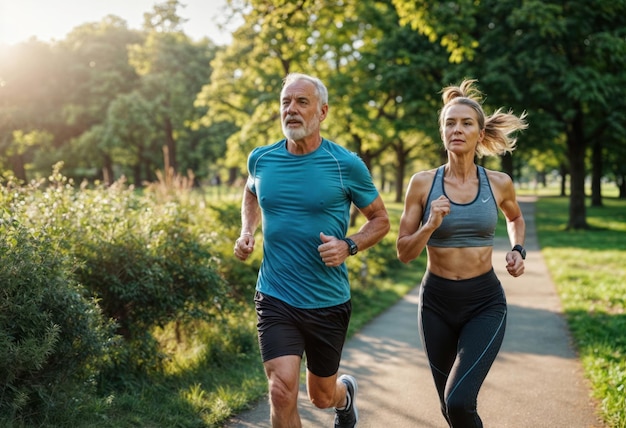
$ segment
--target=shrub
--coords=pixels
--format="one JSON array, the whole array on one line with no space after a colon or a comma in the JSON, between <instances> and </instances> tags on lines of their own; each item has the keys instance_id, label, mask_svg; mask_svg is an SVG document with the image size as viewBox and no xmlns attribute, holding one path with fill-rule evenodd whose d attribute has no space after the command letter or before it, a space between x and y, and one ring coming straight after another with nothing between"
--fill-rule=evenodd
<instances>
[{"instance_id":1,"label":"shrub","mask_svg":"<svg viewBox=\"0 0 626 428\"><path fill-rule=\"evenodd\" d=\"M211 318L228 304L226 285L217 272L217 259L212 253L212 237L195 226L198 207L179 201L156 203L148 196L140 195L120 185L105 189L84 190L75 195L75 204L84 208L67 227L71 230L69 252L83 262L76 272L77 278L98 298L105 314L117 322L120 334L126 339L127 347L118 354L118 363L130 370L158 368L160 357L151 334L154 327L166 325L170 321L197 318Z\"/></svg>"},{"instance_id":2,"label":"shrub","mask_svg":"<svg viewBox=\"0 0 626 428\"><path fill-rule=\"evenodd\" d=\"M152 336L152 329L172 321L202 317L208 320L228 304L228 290L217 269L218 259L212 253L212 234L196 226L202 217L203 207L195 205L189 198L173 198L169 201L158 201L153 193L141 194L121 181L109 187L84 185L78 188L69 180L61 175L58 165L46 182L34 183L26 187L8 186L13 190L3 192L2 197L12 213L34 230L42 230L56 245L59 252L76 261L73 275L99 303L104 314L117 322L118 332L125 340L123 346L115 348L115 368L112 372L124 376L123 366L132 371L158 368L160 359L156 342Z\"/></svg>"},{"instance_id":3,"label":"shrub","mask_svg":"<svg viewBox=\"0 0 626 428\"><path fill-rule=\"evenodd\" d=\"M254 252L246 262L242 262L234 257L233 250L235 240L239 237L241 225L240 212L240 204L231 202L209 204L207 211L213 225L219 225L219 230L215 231L213 239L215 249L221 254L219 266L220 273L227 283L231 297L240 302L251 303L256 283L258 270L262 259L262 235L258 234Z\"/></svg>"},{"instance_id":4,"label":"shrub","mask_svg":"<svg viewBox=\"0 0 626 428\"><path fill-rule=\"evenodd\" d=\"M96 302L85 296L85 291L72 277L71 273L74 267L58 248L56 244L42 233L32 233L4 213L0 219L0 258L0 283L2 287L0 294L0 413L10 419L29 421L43 419L54 409L60 411L70 404L74 405L86 395L100 369L106 364L109 346L113 338L112 326L105 321Z\"/></svg>"}]
</instances>

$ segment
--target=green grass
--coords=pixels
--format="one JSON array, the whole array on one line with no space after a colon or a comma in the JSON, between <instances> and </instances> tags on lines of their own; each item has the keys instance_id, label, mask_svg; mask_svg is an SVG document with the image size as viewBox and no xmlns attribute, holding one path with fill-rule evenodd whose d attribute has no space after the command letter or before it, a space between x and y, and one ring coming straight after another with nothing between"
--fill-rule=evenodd
<instances>
[{"instance_id":1,"label":"green grass","mask_svg":"<svg viewBox=\"0 0 626 428\"><path fill-rule=\"evenodd\" d=\"M567 198L551 197L541 197L537 202L536 219L539 241L543 255L556 286L586 374L592 386L592 395L597 400L600 414L608 426L614 428L626 428L626 264L626 201L613 198L603 198L604 207L587 207L587 218L591 230L565 231L569 202Z\"/></svg>"}]
</instances>

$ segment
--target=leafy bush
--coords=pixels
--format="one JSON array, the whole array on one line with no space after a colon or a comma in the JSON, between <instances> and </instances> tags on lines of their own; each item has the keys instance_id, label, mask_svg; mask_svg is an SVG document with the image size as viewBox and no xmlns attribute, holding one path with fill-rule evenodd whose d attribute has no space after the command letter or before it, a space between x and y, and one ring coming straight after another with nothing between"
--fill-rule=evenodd
<instances>
[{"instance_id":1,"label":"leafy bush","mask_svg":"<svg viewBox=\"0 0 626 428\"><path fill-rule=\"evenodd\" d=\"M203 207L197 205L189 198L173 198L169 201L157 201L155 193L141 194L121 181L109 187L99 186L90 189L85 185L78 188L69 180L62 176L57 168L46 183L36 183L9 196L15 211L30 225L42 228L57 243L60 251L79 262L72 274L99 302L105 315L117 323L119 333L125 340L124 346L116 349L116 370L110 372L125 375L118 370L124 367L130 371L158 368L161 356L151 332L154 327L164 325L173 320L182 320L200 317L210 318L229 304L227 288L217 269L218 259L212 253L212 234L197 226L202 220Z\"/></svg>"},{"instance_id":2,"label":"leafy bush","mask_svg":"<svg viewBox=\"0 0 626 428\"><path fill-rule=\"evenodd\" d=\"M107 361L108 349L113 339L112 324L105 322L95 300L85 297L85 291L71 276L73 267L54 242L41 233L31 233L5 213L1 216L0 229L0 258L0 283L2 287L0 294L0 414L13 419L31 420L45 417L53 409L60 411L70 404L74 406L85 396L95 377Z\"/></svg>"},{"instance_id":3,"label":"leafy bush","mask_svg":"<svg viewBox=\"0 0 626 428\"><path fill-rule=\"evenodd\" d=\"M219 225L219 230L215 230L214 235L215 250L220 253L219 271L228 284L231 297L240 302L252 303L252 298L256 284L258 270L262 259L262 235L257 235L256 249L245 264L234 257L233 252L234 241L239 237L241 225L240 214L240 203L224 202L222 203L214 203L206 208L212 225Z\"/></svg>"}]
</instances>

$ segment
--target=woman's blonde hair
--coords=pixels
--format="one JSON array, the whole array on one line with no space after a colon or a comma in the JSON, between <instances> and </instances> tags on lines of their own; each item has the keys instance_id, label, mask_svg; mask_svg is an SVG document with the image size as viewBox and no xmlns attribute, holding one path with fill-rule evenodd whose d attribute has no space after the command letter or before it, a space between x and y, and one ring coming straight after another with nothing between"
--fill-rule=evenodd
<instances>
[{"instance_id":1,"label":"woman's blonde hair","mask_svg":"<svg viewBox=\"0 0 626 428\"><path fill-rule=\"evenodd\" d=\"M497 109L494 113L489 116L485 115L482 105L483 95L475 86L476 79L466 79L458 86L448 86L442 90L442 99L444 104L439 116L440 131L443 136L444 124L444 117L450 106L459 104L468 106L475 111L480 129L485 131L483 140L477 146L476 151L477 157L500 155L512 152L516 146L516 139L510 136L517 131L526 129L528 125L526 121L526 112L522 113L519 117L513 114L511 110L506 113L502 113L502 108Z\"/></svg>"}]
</instances>

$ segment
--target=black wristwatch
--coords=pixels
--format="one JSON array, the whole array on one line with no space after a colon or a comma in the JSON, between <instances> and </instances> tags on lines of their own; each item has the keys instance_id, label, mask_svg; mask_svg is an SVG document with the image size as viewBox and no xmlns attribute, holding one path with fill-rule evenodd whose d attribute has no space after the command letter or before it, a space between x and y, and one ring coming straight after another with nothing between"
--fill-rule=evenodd
<instances>
[{"instance_id":1,"label":"black wristwatch","mask_svg":"<svg viewBox=\"0 0 626 428\"><path fill-rule=\"evenodd\" d=\"M348 244L349 252L350 255L352 256L358 253L358 247L354 241L347 237L342 239L344 241Z\"/></svg>"},{"instance_id":2,"label":"black wristwatch","mask_svg":"<svg viewBox=\"0 0 626 428\"><path fill-rule=\"evenodd\" d=\"M512 251L516 251L519 252L523 260L524 259L525 261L526 255L526 251L521 245L517 244L512 248L511 252Z\"/></svg>"}]
</instances>

